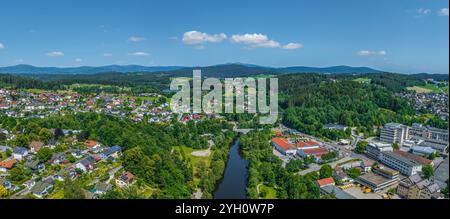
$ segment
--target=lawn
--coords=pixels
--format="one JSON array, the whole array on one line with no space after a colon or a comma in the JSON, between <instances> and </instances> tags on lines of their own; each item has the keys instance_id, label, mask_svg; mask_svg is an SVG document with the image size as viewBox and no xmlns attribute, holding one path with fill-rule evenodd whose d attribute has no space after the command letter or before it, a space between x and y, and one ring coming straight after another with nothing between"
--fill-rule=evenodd
<instances>
[{"instance_id":1,"label":"lawn","mask_svg":"<svg viewBox=\"0 0 450 219\"><path fill-rule=\"evenodd\" d=\"M361 83L370 83L371 81L371 79L367 78L356 78L358 79L354 79L353 81Z\"/></svg>"},{"instance_id":2,"label":"lawn","mask_svg":"<svg viewBox=\"0 0 450 219\"><path fill-rule=\"evenodd\" d=\"M423 86L416 86L406 88L409 90L413 90L417 92L418 93L432 93L430 92L439 93L447 93L449 92L449 88L447 84L447 86L439 86L434 84L430 84L430 83Z\"/></svg>"},{"instance_id":3,"label":"lawn","mask_svg":"<svg viewBox=\"0 0 450 219\"><path fill-rule=\"evenodd\" d=\"M193 168L194 184L197 185L200 181L200 179L196 174L198 170L199 166L200 163L203 162L205 163L207 168L210 166L211 160L211 155L208 157L199 157L191 155L192 152L197 151L202 151L200 150L195 150L191 148L184 146L180 146L178 147L174 147L174 150L181 150L184 156L190 160L190 164L191 164Z\"/></svg>"},{"instance_id":4,"label":"lawn","mask_svg":"<svg viewBox=\"0 0 450 219\"><path fill-rule=\"evenodd\" d=\"M264 185L260 185L259 190L260 188L260 194L262 193L265 195L260 198L262 199L276 199L276 193L277 193L275 189L272 187L271 187Z\"/></svg>"},{"instance_id":5,"label":"lawn","mask_svg":"<svg viewBox=\"0 0 450 219\"><path fill-rule=\"evenodd\" d=\"M64 194L63 190L59 190L55 192L54 192L47 197L49 199L62 199L64 198Z\"/></svg>"}]
</instances>

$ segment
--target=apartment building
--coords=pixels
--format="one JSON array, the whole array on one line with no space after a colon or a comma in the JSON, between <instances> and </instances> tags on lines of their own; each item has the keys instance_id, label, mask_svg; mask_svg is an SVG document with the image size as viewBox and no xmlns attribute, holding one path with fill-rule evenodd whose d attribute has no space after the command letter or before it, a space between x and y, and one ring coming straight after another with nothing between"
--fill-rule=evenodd
<instances>
[{"instance_id":1,"label":"apartment building","mask_svg":"<svg viewBox=\"0 0 450 219\"><path fill-rule=\"evenodd\" d=\"M403 144L405 140L409 139L409 127L398 123L388 123L381 129L380 136L380 141L392 144L396 143L401 144Z\"/></svg>"}]
</instances>

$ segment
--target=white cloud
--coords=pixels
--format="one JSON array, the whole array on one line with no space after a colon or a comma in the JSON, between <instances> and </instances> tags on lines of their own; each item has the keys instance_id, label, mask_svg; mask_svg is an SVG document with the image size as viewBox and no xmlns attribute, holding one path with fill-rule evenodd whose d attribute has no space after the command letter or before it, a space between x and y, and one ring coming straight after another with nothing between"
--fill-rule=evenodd
<instances>
[{"instance_id":1,"label":"white cloud","mask_svg":"<svg viewBox=\"0 0 450 219\"><path fill-rule=\"evenodd\" d=\"M386 51L383 50L379 51L372 51L366 50L362 50L357 52L357 55L362 56L383 56L387 55Z\"/></svg>"},{"instance_id":2,"label":"white cloud","mask_svg":"<svg viewBox=\"0 0 450 219\"><path fill-rule=\"evenodd\" d=\"M4 44L0 43L0 49L4 49L5 48Z\"/></svg>"},{"instance_id":3,"label":"white cloud","mask_svg":"<svg viewBox=\"0 0 450 219\"><path fill-rule=\"evenodd\" d=\"M303 48L303 45L298 43L289 43L285 45L284 44L283 49L289 50L293 50Z\"/></svg>"},{"instance_id":4,"label":"white cloud","mask_svg":"<svg viewBox=\"0 0 450 219\"><path fill-rule=\"evenodd\" d=\"M75 62L82 62L82 59L81 58L77 58L76 57Z\"/></svg>"},{"instance_id":5,"label":"white cloud","mask_svg":"<svg viewBox=\"0 0 450 219\"><path fill-rule=\"evenodd\" d=\"M230 39L232 43L241 43L247 45L247 48L280 48L289 50L298 49L303 47L303 45L298 43L289 43L283 46L278 42L274 40L272 40L266 35L260 33L258 34L256 33L250 34L246 33L248 34L238 35L233 35Z\"/></svg>"},{"instance_id":6,"label":"white cloud","mask_svg":"<svg viewBox=\"0 0 450 219\"><path fill-rule=\"evenodd\" d=\"M431 11L431 9L421 8L420 8L416 10L417 14L422 15L426 15L430 13Z\"/></svg>"},{"instance_id":7,"label":"white cloud","mask_svg":"<svg viewBox=\"0 0 450 219\"><path fill-rule=\"evenodd\" d=\"M204 33L197 31L188 31L190 32L185 32L183 35L183 40L182 38L183 43L191 45L197 44L210 43L217 43L221 42L226 39L227 39L227 35L223 33L211 35L206 33Z\"/></svg>"},{"instance_id":8,"label":"white cloud","mask_svg":"<svg viewBox=\"0 0 450 219\"><path fill-rule=\"evenodd\" d=\"M110 53L104 53L103 56L106 57L111 57L114 56Z\"/></svg>"},{"instance_id":9,"label":"white cloud","mask_svg":"<svg viewBox=\"0 0 450 219\"><path fill-rule=\"evenodd\" d=\"M280 47L280 43L276 41L272 40L269 39L267 35L254 33L253 34L235 35L234 34L231 38L231 42L234 43L241 43L249 46L249 48L276 48Z\"/></svg>"},{"instance_id":10,"label":"white cloud","mask_svg":"<svg viewBox=\"0 0 450 219\"><path fill-rule=\"evenodd\" d=\"M54 51L46 53L46 56L51 57L60 57L64 56L64 53L60 51Z\"/></svg>"},{"instance_id":11,"label":"white cloud","mask_svg":"<svg viewBox=\"0 0 450 219\"><path fill-rule=\"evenodd\" d=\"M438 15L443 16L449 16L449 8L441 8L443 9L439 9L438 14Z\"/></svg>"},{"instance_id":12,"label":"white cloud","mask_svg":"<svg viewBox=\"0 0 450 219\"><path fill-rule=\"evenodd\" d=\"M148 56L149 54L145 52L136 52L132 53L129 53L130 56Z\"/></svg>"},{"instance_id":13,"label":"white cloud","mask_svg":"<svg viewBox=\"0 0 450 219\"><path fill-rule=\"evenodd\" d=\"M127 39L131 42L140 42L145 40L145 38L144 37L136 36L132 36Z\"/></svg>"}]
</instances>

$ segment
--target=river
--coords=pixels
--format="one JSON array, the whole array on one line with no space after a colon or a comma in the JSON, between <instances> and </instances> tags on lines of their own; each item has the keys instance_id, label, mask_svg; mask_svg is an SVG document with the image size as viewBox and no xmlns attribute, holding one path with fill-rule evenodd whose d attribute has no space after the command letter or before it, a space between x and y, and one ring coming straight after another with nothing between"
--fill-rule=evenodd
<instances>
[{"instance_id":1,"label":"river","mask_svg":"<svg viewBox=\"0 0 450 219\"><path fill-rule=\"evenodd\" d=\"M214 193L214 199L246 199L246 191L248 174L247 167L248 163L242 156L239 149L239 139L237 139L230 148L229 152L229 156L224 173L223 179L219 183Z\"/></svg>"}]
</instances>

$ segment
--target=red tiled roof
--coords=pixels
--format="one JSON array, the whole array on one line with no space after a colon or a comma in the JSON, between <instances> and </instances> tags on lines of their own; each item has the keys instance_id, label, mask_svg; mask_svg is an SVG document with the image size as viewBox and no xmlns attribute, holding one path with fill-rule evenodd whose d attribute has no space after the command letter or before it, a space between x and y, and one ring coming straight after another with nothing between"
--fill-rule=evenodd
<instances>
[{"instance_id":1,"label":"red tiled roof","mask_svg":"<svg viewBox=\"0 0 450 219\"><path fill-rule=\"evenodd\" d=\"M406 158L416 161L424 165L427 164L431 164L432 162L433 161L420 156L406 152L398 150L397 150L393 152L395 153Z\"/></svg>"},{"instance_id":2,"label":"red tiled roof","mask_svg":"<svg viewBox=\"0 0 450 219\"><path fill-rule=\"evenodd\" d=\"M12 159L8 161L4 161L0 162L0 167L6 168L7 169L11 169L17 162L17 160L13 159Z\"/></svg>"},{"instance_id":3,"label":"red tiled roof","mask_svg":"<svg viewBox=\"0 0 450 219\"><path fill-rule=\"evenodd\" d=\"M281 138L273 138L272 141L274 143L285 150L289 150L289 149L293 148L293 145L288 142L287 139Z\"/></svg>"},{"instance_id":4,"label":"red tiled roof","mask_svg":"<svg viewBox=\"0 0 450 219\"><path fill-rule=\"evenodd\" d=\"M307 147L316 146L320 145L316 142L312 141L299 141L301 142L297 142L296 145L296 146L300 148Z\"/></svg>"},{"instance_id":5,"label":"red tiled roof","mask_svg":"<svg viewBox=\"0 0 450 219\"><path fill-rule=\"evenodd\" d=\"M127 171L128 172L125 172L122 174L126 176L129 183L133 182L134 178L134 176L131 172Z\"/></svg>"},{"instance_id":6,"label":"red tiled roof","mask_svg":"<svg viewBox=\"0 0 450 219\"><path fill-rule=\"evenodd\" d=\"M331 177L322 179L316 181L320 188L321 187L328 185L336 183L335 182L333 178Z\"/></svg>"},{"instance_id":7,"label":"red tiled roof","mask_svg":"<svg viewBox=\"0 0 450 219\"><path fill-rule=\"evenodd\" d=\"M309 149L304 149L303 152L308 155L321 156L328 153L328 150L324 148L313 148Z\"/></svg>"},{"instance_id":8,"label":"red tiled roof","mask_svg":"<svg viewBox=\"0 0 450 219\"><path fill-rule=\"evenodd\" d=\"M97 143L97 142L93 140L87 140L84 144L89 147L93 147L98 144Z\"/></svg>"}]
</instances>

